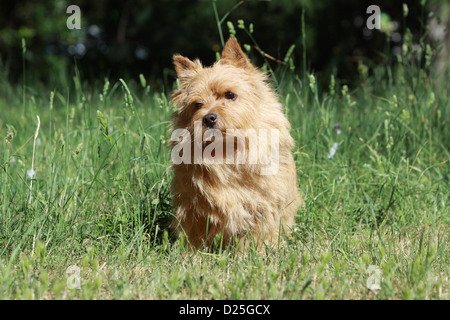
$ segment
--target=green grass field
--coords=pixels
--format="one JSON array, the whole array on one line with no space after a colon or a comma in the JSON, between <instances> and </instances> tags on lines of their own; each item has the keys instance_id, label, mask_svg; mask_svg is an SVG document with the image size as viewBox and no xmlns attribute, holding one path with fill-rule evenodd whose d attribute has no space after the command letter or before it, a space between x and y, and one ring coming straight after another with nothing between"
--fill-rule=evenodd
<instances>
[{"instance_id":1,"label":"green grass field","mask_svg":"<svg viewBox=\"0 0 450 320\"><path fill-rule=\"evenodd\" d=\"M0 86L0 299L449 299L449 153L450 137L449 122L450 100L448 90L450 71L438 77L431 73L429 66L419 68L408 62L401 62L395 69L383 65L362 70L360 82L346 85L338 79L320 79L330 84L319 90L313 76L299 78L285 68L276 73L280 98L286 109L297 145L293 151L298 170L298 182L307 204L298 211L295 227L285 245L266 254L250 251L241 254L228 247L218 253L192 252L187 249L182 239L173 238L167 233L167 224L173 212L169 187L171 179L168 125L173 108L169 101L172 88L154 90L148 86L144 78L86 84L77 72L56 87L50 88L26 76L22 85L11 85L3 74Z\"/></svg>"}]
</instances>

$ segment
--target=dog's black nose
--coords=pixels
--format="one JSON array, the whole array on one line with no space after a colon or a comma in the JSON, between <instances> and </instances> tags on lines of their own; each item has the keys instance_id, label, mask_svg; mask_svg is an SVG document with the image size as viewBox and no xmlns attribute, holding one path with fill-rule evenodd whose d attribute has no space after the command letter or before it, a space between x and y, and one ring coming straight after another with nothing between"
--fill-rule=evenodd
<instances>
[{"instance_id":1,"label":"dog's black nose","mask_svg":"<svg viewBox=\"0 0 450 320\"><path fill-rule=\"evenodd\" d=\"M212 128L214 127L217 122L218 115L214 113L209 113L203 117L203 122L207 127Z\"/></svg>"}]
</instances>

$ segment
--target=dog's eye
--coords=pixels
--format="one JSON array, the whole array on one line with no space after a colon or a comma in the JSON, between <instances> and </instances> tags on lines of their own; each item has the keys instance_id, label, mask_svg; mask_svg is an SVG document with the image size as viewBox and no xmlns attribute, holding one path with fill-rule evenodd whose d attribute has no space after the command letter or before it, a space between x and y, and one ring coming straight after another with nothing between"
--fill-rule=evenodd
<instances>
[{"instance_id":1,"label":"dog's eye","mask_svg":"<svg viewBox=\"0 0 450 320\"><path fill-rule=\"evenodd\" d=\"M200 109L203 105L203 103L201 102L196 102L195 105L196 109Z\"/></svg>"},{"instance_id":2,"label":"dog's eye","mask_svg":"<svg viewBox=\"0 0 450 320\"><path fill-rule=\"evenodd\" d=\"M224 95L227 100L235 101L234 100L236 99L236 95L233 92L227 91Z\"/></svg>"}]
</instances>

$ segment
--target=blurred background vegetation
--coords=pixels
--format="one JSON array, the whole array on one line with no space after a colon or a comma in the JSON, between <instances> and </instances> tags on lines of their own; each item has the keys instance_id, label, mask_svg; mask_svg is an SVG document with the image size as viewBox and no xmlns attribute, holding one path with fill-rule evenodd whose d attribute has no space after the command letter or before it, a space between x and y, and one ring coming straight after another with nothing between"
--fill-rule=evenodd
<instances>
[{"instance_id":1,"label":"blurred background vegetation","mask_svg":"<svg viewBox=\"0 0 450 320\"><path fill-rule=\"evenodd\" d=\"M291 46L295 45L291 58L299 73L309 70L328 80L331 73L347 82L358 78L358 73L365 72L361 65L366 66L383 63L394 64L396 55L400 55L404 41L412 41L420 51L425 41L431 45L437 65L448 65L449 34L445 31L449 24L450 9L449 0L413 0L409 1L373 0L344 0L328 1L306 0L274 0L270 1L248 0L104 0L93 1L83 0L73 1L53 0L17 1L0 1L0 42L1 70L5 78L12 82L20 81L26 64L27 76L48 86L53 86L52 81L65 81L76 66L84 80L131 78L137 79L140 73L144 75L154 87L170 84L174 79L171 57L175 52L191 57L199 57L205 64L212 63L216 57L214 52L220 52L222 45L217 21L225 17L220 27L225 39L229 36L230 21L234 27L237 39L243 44L248 44L249 54L260 66L264 61L259 51L265 52L273 69L278 67ZM370 30L366 28L366 21L370 14L366 13L367 6L377 4L382 11L382 29ZM67 6L77 4L81 10L81 30L69 30L65 23L71 14L66 13ZM425 55L418 53L416 57L418 64ZM248 32L238 26L244 22ZM304 54L306 58L306 66L302 65Z\"/></svg>"}]
</instances>

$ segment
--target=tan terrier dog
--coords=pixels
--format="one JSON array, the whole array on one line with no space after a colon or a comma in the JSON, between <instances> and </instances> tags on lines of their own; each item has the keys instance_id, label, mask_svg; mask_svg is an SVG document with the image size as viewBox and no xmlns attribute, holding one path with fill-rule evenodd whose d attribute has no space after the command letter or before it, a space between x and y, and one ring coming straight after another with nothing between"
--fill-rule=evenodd
<instances>
[{"instance_id":1,"label":"tan terrier dog","mask_svg":"<svg viewBox=\"0 0 450 320\"><path fill-rule=\"evenodd\" d=\"M249 238L259 246L276 244L282 235L292 227L297 210L303 201L298 191L296 169L291 151L295 143L289 132L290 126L278 98L269 84L267 75L253 66L235 39L230 37L225 46L220 60L210 67L203 67L199 60L192 61L178 54L173 57L175 67L179 81L179 88L172 94L172 100L178 108L174 115L173 132L171 139L174 176L172 183L173 201L176 210L174 226L178 232L185 233L191 245L198 248L211 246L214 240L219 237L223 244L228 244L231 240Z\"/></svg>"}]
</instances>

